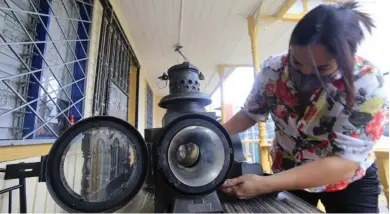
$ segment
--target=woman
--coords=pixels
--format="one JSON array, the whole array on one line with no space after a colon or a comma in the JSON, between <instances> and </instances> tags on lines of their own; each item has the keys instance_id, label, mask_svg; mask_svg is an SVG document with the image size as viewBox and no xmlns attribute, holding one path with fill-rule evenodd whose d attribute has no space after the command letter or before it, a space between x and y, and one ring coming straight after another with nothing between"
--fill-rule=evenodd
<instances>
[{"instance_id":1,"label":"woman","mask_svg":"<svg viewBox=\"0 0 390 214\"><path fill-rule=\"evenodd\" d=\"M251 92L242 110L231 118L224 126L230 135L234 135L247 129L257 122L265 122L270 112L276 126L275 138L271 151L273 162L272 170L275 174L271 176L246 175L226 181L221 190L228 194L235 195L239 198L244 199L271 192L288 190L315 206L320 198L327 212L378 212L379 179L377 173L377 167L374 162L373 146L383 133L383 123L386 100L386 92L382 89L383 77L371 63L355 55L357 47L364 37L360 22L370 31L374 25L369 15L356 11L357 5L354 1L337 5L320 5L308 13L296 26L291 36L288 54L270 58L263 63L261 71L257 77Z\"/></svg>"}]
</instances>

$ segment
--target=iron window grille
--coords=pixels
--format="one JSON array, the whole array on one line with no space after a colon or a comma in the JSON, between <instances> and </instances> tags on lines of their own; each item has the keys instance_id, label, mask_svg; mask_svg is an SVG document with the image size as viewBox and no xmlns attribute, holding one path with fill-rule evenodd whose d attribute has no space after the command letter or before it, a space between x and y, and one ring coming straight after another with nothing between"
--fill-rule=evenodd
<instances>
[{"instance_id":1,"label":"iron window grille","mask_svg":"<svg viewBox=\"0 0 390 214\"><path fill-rule=\"evenodd\" d=\"M130 71L132 65L136 66L139 70L140 67L135 55L111 6L107 0L101 0L103 7L103 15L101 29L98 60L95 84L93 114L96 115L109 115L118 117L124 120L127 120L129 103L128 102L130 94L129 88L130 78L138 78L130 76L131 72Z\"/></svg>"},{"instance_id":2,"label":"iron window grille","mask_svg":"<svg viewBox=\"0 0 390 214\"><path fill-rule=\"evenodd\" d=\"M153 92L149 85L147 83L146 85L147 90L146 95L146 100L147 98L146 106L146 128L148 129L153 128Z\"/></svg>"},{"instance_id":3,"label":"iron window grille","mask_svg":"<svg viewBox=\"0 0 390 214\"><path fill-rule=\"evenodd\" d=\"M88 61L88 48L93 4L92 0L0 0L0 140L17 140L51 138L56 138L70 125L83 118L83 107L85 95L86 75L86 68Z\"/></svg>"}]
</instances>

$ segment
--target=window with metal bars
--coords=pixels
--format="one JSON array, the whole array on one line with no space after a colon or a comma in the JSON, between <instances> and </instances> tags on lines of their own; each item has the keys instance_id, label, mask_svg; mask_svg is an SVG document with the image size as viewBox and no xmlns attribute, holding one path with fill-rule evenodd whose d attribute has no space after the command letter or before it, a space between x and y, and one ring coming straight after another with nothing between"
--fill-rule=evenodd
<instances>
[{"instance_id":1,"label":"window with metal bars","mask_svg":"<svg viewBox=\"0 0 390 214\"><path fill-rule=\"evenodd\" d=\"M88 62L88 53L89 33L93 4L93 0L0 0L0 139L7 140L54 138L58 137L69 125L83 118L83 101L85 97L86 66Z\"/></svg>"},{"instance_id":2,"label":"window with metal bars","mask_svg":"<svg viewBox=\"0 0 390 214\"><path fill-rule=\"evenodd\" d=\"M128 102L130 94L129 88L130 78L137 78L137 76L131 77L131 65L135 65L138 69L140 67L133 51L111 6L107 0L101 0L104 9L101 30L101 34L99 48L99 52L94 95L94 115L108 115L118 117L124 120L127 120L129 103ZM137 109L131 109L134 111Z\"/></svg>"},{"instance_id":3,"label":"window with metal bars","mask_svg":"<svg viewBox=\"0 0 390 214\"><path fill-rule=\"evenodd\" d=\"M147 83L146 86L147 89L146 94L146 113L146 128L153 128L153 92L149 85Z\"/></svg>"}]
</instances>

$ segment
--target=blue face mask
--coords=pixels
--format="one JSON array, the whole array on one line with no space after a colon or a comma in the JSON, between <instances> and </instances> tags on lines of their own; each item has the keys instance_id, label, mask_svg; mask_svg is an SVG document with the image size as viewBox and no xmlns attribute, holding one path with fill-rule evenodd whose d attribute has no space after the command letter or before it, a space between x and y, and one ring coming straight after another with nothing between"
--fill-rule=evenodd
<instances>
[{"instance_id":1,"label":"blue face mask","mask_svg":"<svg viewBox=\"0 0 390 214\"><path fill-rule=\"evenodd\" d=\"M303 92L313 92L321 88L332 81L333 74L318 77L318 76L314 74L310 75L303 74L301 71L295 68L289 63L288 62L289 72L291 76L291 79L298 91Z\"/></svg>"}]
</instances>

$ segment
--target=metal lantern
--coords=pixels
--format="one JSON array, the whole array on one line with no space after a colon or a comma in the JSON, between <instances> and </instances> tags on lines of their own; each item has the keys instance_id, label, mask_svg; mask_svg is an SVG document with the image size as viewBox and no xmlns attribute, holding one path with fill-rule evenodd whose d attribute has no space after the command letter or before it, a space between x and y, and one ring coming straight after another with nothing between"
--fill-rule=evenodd
<instances>
[{"instance_id":1,"label":"metal lantern","mask_svg":"<svg viewBox=\"0 0 390 214\"><path fill-rule=\"evenodd\" d=\"M223 212L221 197L216 191L229 176L242 174L242 165L235 161L234 154L238 159L242 153L241 143L238 138L233 145L231 138L221 124L216 121L215 113L206 111L204 107L212 102L206 94L200 93L200 81L204 79L202 73L194 66L187 62L169 68L168 75L163 74L160 79L169 81L169 94L160 100L159 106L168 110L163 118L163 127L149 129L145 129L145 141L135 128L127 122L113 116L97 116L84 119L78 122L66 130L55 142L48 155L42 157L42 161L34 164L34 170L27 176L39 176L39 180L46 182L48 190L55 202L68 212L113 212L130 205L129 210L153 212ZM27 164L20 164L8 168L19 172L25 169ZM141 201L150 196L154 203L145 207Z\"/></svg>"},{"instance_id":2,"label":"metal lantern","mask_svg":"<svg viewBox=\"0 0 390 214\"><path fill-rule=\"evenodd\" d=\"M205 111L205 106L211 103L209 96L200 92L200 81L204 79L202 73L194 66L187 62L172 66L168 71L168 75L163 74L160 79L169 81L169 94L161 99L159 106L167 110L162 122L163 127L145 130L145 138L152 155L152 167L147 181L155 195L155 212L223 212L222 206L216 191L227 178L234 159L230 137L222 126L215 119L215 113Z\"/></svg>"}]
</instances>

